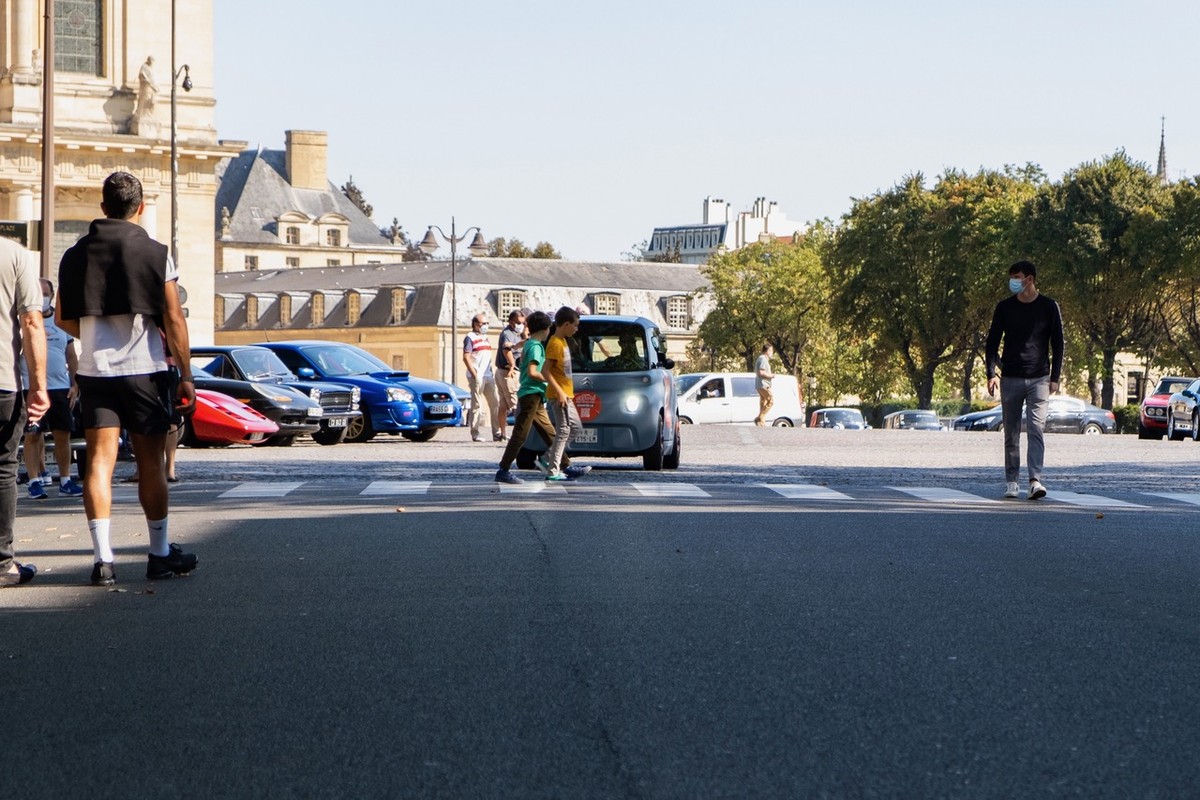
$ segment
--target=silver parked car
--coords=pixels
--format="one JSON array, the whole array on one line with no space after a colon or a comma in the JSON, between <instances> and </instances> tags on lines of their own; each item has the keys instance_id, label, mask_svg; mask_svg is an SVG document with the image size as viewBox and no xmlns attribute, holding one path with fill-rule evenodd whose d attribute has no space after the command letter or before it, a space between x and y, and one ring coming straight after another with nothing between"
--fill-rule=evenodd
<instances>
[{"instance_id":1,"label":"silver parked car","mask_svg":"<svg viewBox=\"0 0 1200 800\"><path fill-rule=\"evenodd\" d=\"M681 442L675 383L671 371L675 363L666 356L666 345L656 324L643 317L582 316L577 334L569 340L573 369L574 401L584 428L568 445L570 456L641 457L646 470L676 469L680 462ZM534 457L548 447L534 429L517 459L518 466L524 469L534 468Z\"/></svg>"}]
</instances>

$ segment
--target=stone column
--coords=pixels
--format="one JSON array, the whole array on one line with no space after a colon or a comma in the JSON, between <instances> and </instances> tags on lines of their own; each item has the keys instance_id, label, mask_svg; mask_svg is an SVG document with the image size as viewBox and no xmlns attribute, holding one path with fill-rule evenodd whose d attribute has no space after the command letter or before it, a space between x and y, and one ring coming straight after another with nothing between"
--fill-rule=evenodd
<instances>
[{"instance_id":1,"label":"stone column","mask_svg":"<svg viewBox=\"0 0 1200 800\"><path fill-rule=\"evenodd\" d=\"M32 57L37 26L35 22L35 0L16 0L13 18L13 33L12 38L13 48L11 70L15 73L27 73L32 71Z\"/></svg>"},{"instance_id":2,"label":"stone column","mask_svg":"<svg viewBox=\"0 0 1200 800\"><path fill-rule=\"evenodd\" d=\"M157 195L144 195L144 210L141 216L141 225L152 238L158 239L157 206Z\"/></svg>"},{"instance_id":3,"label":"stone column","mask_svg":"<svg viewBox=\"0 0 1200 800\"><path fill-rule=\"evenodd\" d=\"M15 219L23 221L27 221L35 219L34 195L32 188L24 187L16 190L16 196Z\"/></svg>"}]
</instances>

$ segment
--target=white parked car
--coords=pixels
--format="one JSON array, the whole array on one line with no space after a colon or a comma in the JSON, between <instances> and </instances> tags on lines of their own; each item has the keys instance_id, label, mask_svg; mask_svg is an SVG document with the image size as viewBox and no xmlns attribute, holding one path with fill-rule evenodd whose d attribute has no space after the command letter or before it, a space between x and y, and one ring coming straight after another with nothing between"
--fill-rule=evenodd
<instances>
[{"instance_id":1,"label":"white parked car","mask_svg":"<svg viewBox=\"0 0 1200 800\"><path fill-rule=\"evenodd\" d=\"M759 412L759 396L755 386L754 373L692 373L679 376L676 380L680 422L686 424L733 423L753 423ZM777 375L772 381L774 403L767 416L767 423L782 427L793 427L801 424L804 418L796 377L788 375Z\"/></svg>"}]
</instances>

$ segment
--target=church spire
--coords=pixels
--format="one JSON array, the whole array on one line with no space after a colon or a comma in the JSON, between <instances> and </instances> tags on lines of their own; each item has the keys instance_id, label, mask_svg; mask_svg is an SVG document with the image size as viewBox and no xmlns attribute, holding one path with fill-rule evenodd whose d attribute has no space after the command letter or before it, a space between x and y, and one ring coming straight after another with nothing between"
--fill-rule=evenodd
<instances>
[{"instance_id":1,"label":"church spire","mask_svg":"<svg viewBox=\"0 0 1200 800\"><path fill-rule=\"evenodd\" d=\"M1167 165L1165 145L1165 115L1162 119L1162 130L1160 138L1160 146L1156 176L1161 184L1166 185L1169 181L1167 170Z\"/></svg>"}]
</instances>

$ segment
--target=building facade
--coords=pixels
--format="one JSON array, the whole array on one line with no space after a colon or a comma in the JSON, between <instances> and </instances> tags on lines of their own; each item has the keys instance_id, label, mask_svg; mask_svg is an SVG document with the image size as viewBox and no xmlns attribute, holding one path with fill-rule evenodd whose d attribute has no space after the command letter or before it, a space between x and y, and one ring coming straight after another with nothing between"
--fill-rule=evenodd
<instances>
[{"instance_id":1,"label":"building facade","mask_svg":"<svg viewBox=\"0 0 1200 800\"><path fill-rule=\"evenodd\" d=\"M702 223L654 228L644 256L652 260L677 257L681 263L704 264L720 249L735 250L756 242L772 239L792 239L803 232L804 226L788 219L778 208L777 203L760 197L756 199L750 211L739 212L734 216L728 203L722 199L707 197L703 203Z\"/></svg>"},{"instance_id":2,"label":"building facade","mask_svg":"<svg viewBox=\"0 0 1200 800\"><path fill-rule=\"evenodd\" d=\"M100 214L100 187L106 175L119 170L129 171L143 182L147 210L139 222L160 242L171 242L171 3L142 0L54 0L54 221L50 277L56 277L58 256L77 239ZM177 89L179 261L191 334L198 342L211 341L214 243L212 233L212 212L217 185L215 171L219 160L242 150L245 143L230 145L217 141L214 113L212 1L191 0L177 5L176 62L188 65L192 89ZM41 145L42 136L43 26L46 0L3 0L0 4L0 198L0 220L24 222L41 218L42 192Z\"/></svg>"},{"instance_id":3,"label":"building facade","mask_svg":"<svg viewBox=\"0 0 1200 800\"><path fill-rule=\"evenodd\" d=\"M700 324L711 308L705 280L694 265L629 262L602 263L531 259L487 259L462 260L453 271L449 262L419 262L323 268L225 272L216 274L216 341L221 344L245 344L270 340L315 338L353 343L371 352L393 368L449 382L454 361L461 360L462 341L475 314L485 313L492 322L491 335L496 338L512 310L526 308L555 312L560 306L585 306L596 313L643 316L657 323L668 343L668 355L681 361ZM452 311L457 327L457 343L452 332Z\"/></svg>"}]
</instances>

